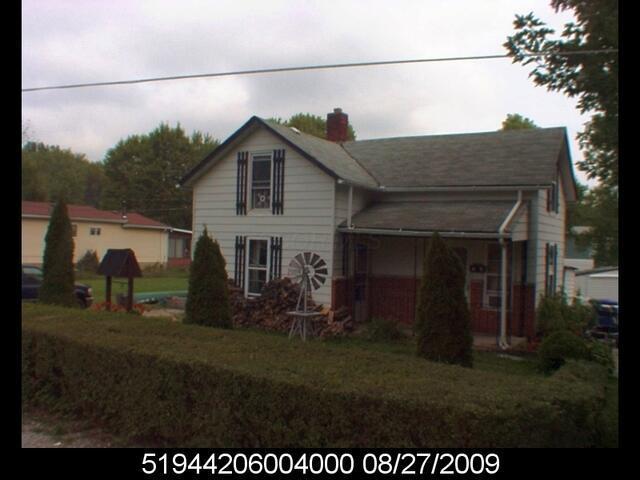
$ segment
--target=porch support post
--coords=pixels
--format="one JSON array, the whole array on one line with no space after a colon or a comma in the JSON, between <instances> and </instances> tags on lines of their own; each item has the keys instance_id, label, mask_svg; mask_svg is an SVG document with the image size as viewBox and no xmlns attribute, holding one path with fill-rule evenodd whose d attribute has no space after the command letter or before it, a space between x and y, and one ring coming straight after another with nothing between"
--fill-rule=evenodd
<instances>
[{"instance_id":1,"label":"porch support post","mask_svg":"<svg viewBox=\"0 0 640 480\"><path fill-rule=\"evenodd\" d=\"M509 345L506 334L507 301L507 243L504 238L500 238L501 254L501 296L500 319L500 331L499 346L501 349L505 349L509 348Z\"/></svg>"},{"instance_id":2,"label":"porch support post","mask_svg":"<svg viewBox=\"0 0 640 480\"><path fill-rule=\"evenodd\" d=\"M501 248L501 297L500 320L500 335L498 345L503 350L510 348L506 333L507 299L507 287L506 283L507 279L507 244L504 237L505 231L522 204L522 191L518 190L517 201L500 227L498 231L500 237L499 241Z\"/></svg>"},{"instance_id":3,"label":"porch support post","mask_svg":"<svg viewBox=\"0 0 640 480\"><path fill-rule=\"evenodd\" d=\"M353 186L349 185L348 195L347 216L347 228L351 229L352 227L352 215L353 193Z\"/></svg>"}]
</instances>

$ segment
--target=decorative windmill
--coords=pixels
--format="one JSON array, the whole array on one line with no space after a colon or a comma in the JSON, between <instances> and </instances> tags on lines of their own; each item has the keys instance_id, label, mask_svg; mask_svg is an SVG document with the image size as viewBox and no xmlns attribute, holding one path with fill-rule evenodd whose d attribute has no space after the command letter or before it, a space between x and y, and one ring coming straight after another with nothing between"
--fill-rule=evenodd
<instances>
[{"instance_id":1,"label":"decorative windmill","mask_svg":"<svg viewBox=\"0 0 640 480\"><path fill-rule=\"evenodd\" d=\"M287 312L294 317L289 336L290 338L296 333L300 333L301 337L305 340L310 321L312 317L321 315L320 313L309 309L309 304L308 300L312 300L312 291L316 290L325 283L328 273L327 264L318 254L310 252L304 252L295 256L291 261L289 265L288 276L301 287L295 311Z\"/></svg>"}]
</instances>

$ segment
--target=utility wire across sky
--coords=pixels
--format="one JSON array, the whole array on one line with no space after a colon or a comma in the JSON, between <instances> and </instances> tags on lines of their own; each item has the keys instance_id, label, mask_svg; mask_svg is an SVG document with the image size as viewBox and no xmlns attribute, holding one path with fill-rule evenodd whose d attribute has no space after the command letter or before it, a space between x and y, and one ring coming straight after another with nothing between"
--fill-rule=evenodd
<instances>
[{"instance_id":1,"label":"utility wire across sky","mask_svg":"<svg viewBox=\"0 0 640 480\"><path fill-rule=\"evenodd\" d=\"M74 84L26 88L21 89L22 93L29 92L59 89L67 89L91 87L121 85L147 83L174 80L205 78L259 74L328 69L364 67L435 62L443 62L500 59L514 57L507 54L494 55L451 57L382 61L350 63L271 68L211 73L158 77L124 80ZM519 57L569 56L580 55L592 55L612 53L617 53L618 49L602 49L567 52L551 52L519 55Z\"/></svg>"}]
</instances>

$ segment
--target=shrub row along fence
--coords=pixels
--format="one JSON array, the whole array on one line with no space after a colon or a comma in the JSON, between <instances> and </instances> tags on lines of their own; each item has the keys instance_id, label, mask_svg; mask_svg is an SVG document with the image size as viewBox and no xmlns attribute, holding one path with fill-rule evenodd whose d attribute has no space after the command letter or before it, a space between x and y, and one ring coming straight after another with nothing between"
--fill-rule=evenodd
<instances>
[{"instance_id":1,"label":"shrub row along fence","mask_svg":"<svg viewBox=\"0 0 640 480\"><path fill-rule=\"evenodd\" d=\"M25 404L93 419L105 428L134 442L150 446L211 447L582 447L598 445L600 414L604 405L605 370L597 365L570 362L551 377L502 374L434 363L413 357L338 346L320 342L289 342L284 336L250 331L232 331L172 323L168 321L25 304L22 322L22 393Z\"/></svg>"}]
</instances>

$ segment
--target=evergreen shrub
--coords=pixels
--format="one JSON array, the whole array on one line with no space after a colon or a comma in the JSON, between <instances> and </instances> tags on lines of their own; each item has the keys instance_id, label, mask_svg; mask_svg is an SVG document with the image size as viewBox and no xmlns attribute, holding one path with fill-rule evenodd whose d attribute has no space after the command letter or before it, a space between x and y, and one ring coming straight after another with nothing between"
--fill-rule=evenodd
<instances>
[{"instance_id":1,"label":"evergreen shrub","mask_svg":"<svg viewBox=\"0 0 640 480\"><path fill-rule=\"evenodd\" d=\"M218 243L211 238L206 227L196 243L193 261L190 266L190 271L187 297L185 307L185 323L224 328L232 328L232 318L229 298L228 281L224 260Z\"/></svg>"},{"instance_id":2,"label":"evergreen shrub","mask_svg":"<svg viewBox=\"0 0 640 480\"><path fill-rule=\"evenodd\" d=\"M464 292L465 272L459 257L448 246L436 232L431 239L429 249L424 258L422 282L420 287L415 329L417 333L418 341L417 355L430 360L459 364L468 367L472 367L472 351L473 339L471 331L471 316Z\"/></svg>"}]
</instances>

